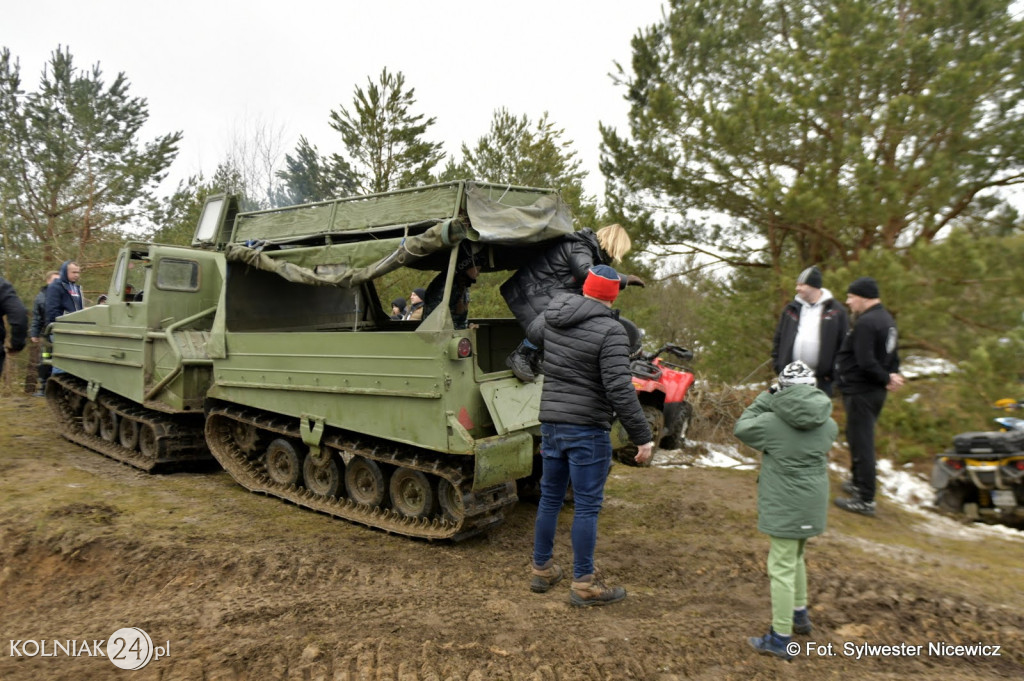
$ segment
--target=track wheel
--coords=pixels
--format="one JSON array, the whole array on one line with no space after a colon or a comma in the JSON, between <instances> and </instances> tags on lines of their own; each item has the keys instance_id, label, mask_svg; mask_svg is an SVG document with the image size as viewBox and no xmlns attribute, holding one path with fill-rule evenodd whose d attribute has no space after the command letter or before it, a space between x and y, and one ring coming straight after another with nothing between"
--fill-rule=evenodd
<instances>
[{"instance_id":1,"label":"track wheel","mask_svg":"<svg viewBox=\"0 0 1024 681\"><path fill-rule=\"evenodd\" d=\"M327 464L322 466L315 465L312 457L306 456L303 465L303 476L305 487L315 494L330 497L337 496L341 488L341 474L337 458L328 449L329 457Z\"/></svg>"},{"instance_id":2,"label":"track wheel","mask_svg":"<svg viewBox=\"0 0 1024 681\"><path fill-rule=\"evenodd\" d=\"M230 432L235 445L250 459L256 458L260 452L262 443L266 441L261 436L259 429L252 424L234 420L230 427Z\"/></svg>"},{"instance_id":3,"label":"track wheel","mask_svg":"<svg viewBox=\"0 0 1024 681\"><path fill-rule=\"evenodd\" d=\"M158 456L158 445L156 433L152 425L144 423L139 427L138 441L139 451L148 459L155 460Z\"/></svg>"},{"instance_id":4,"label":"track wheel","mask_svg":"<svg viewBox=\"0 0 1024 681\"><path fill-rule=\"evenodd\" d=\"M82 427L84 432L89 435L95 435L99 432L100 418L100 407L94 402L90 401L85 404L82 410Z\"/></svg>"},{"instance_id":5,"label":"track wheel","mask_svg":"<svg viewBox=\"0 0 1024 681\"><path fill-rule=\"evenodd\" d=\"M345 467L345 484L347 495L352 501L372 507L378 506L383 502L386 490L383 474L378 464L371 460L358 456L351 459Z\"/></svg>"},{"instance_id":6,"label":"track wheel","mask_svg":"<svg viewBox=\"0 0 1024 681\"><path fill-rule=\"evenodd\" d=\"M282 438L277 438L268 445L266 452L266 468L268 476L276 483L287 486L296 485L301 482L302 470L301 456L293 444L289 440Z\"/></svg>"},{"instance_id":7,"label":"track wheel","mask_svg":"<svg viewBox=\"0 0 1024 681\"><path fill-rule=\"evenodd\" d=\"M100 407L99 426L99 434L101 438L107 441L112 442L116 441L118 435L119 417L114 411L101 405Z\"/></svg>"},{"instance_id":8,"label":"track wheel","mask_svg":"<svg viewBox=\"0 0 1024 681\"><path fill-rule=\"evenodd\" d=\"M118 439L121 445L127 449L135 451L139 444L140 425L138 421L130 418L122 417L118 429Z\"/></svg>"},{"instance_id":9,"label":"track wheel","mask_svg":"<svg viewBox=\"0 0 1024 681\"><path fill-rule=\"evenodd\" d=\"M462 495L459 489L449 481L442 478L438 483L438 501L443 512L448 520L455 522L459 522L463 519L465 511Z\"/></svg>"},{"instance_id":10,"label":"track wheel","mask_svg":"<svg viewBox=\"0 0 1024 681\"><path fill-rule=\"evenodd\" d=\"M390 490L392 507L402 515L412 518L424 518L429 517L433 514L436 507L436 495L426 474L416 470L400 468L393 473L390 483Z\"/></svg>"}]
</instances>

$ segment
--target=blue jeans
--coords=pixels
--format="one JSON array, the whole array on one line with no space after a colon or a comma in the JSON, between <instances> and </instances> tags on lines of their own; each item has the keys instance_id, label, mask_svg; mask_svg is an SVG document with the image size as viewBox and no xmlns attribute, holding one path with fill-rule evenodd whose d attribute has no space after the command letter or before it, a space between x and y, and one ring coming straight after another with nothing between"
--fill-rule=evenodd
<instances>
[{"instance_id":1,"label":"blue jeans","mask_svg":"<svg viewBox=\"0 0 1024 681\"><path fill-rule=\"evenodd\" d=\"M533 561L535 565L542 566L552 558L558 518L568 486L571 481L574 493L574 512L571 536L574 558L573 576L577 579L594 572L593 558L597 535L597 518L603 502L603 491L611 462L612 450L609 431L596 427L567 424L544 423L541 427L542 440L541 447L542 464L541 493L535 525Z\"/></svg>"}]
</instances>

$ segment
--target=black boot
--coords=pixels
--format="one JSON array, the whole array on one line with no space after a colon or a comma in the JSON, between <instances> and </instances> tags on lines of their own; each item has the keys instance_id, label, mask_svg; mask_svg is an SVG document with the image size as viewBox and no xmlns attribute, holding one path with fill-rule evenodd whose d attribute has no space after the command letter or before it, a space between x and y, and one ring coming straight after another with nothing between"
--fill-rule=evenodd
<instances>
[{"instance_id":1,"label":"black boot","mask_svg":"<svg viewBox=\"0 0 1024 681\"><path fill-rule=\"evenodd\" d=\"M531 355L536 351L528 348L523 342L506 358L506 364L512 371L522 382L529 383L534 381L536 376L531 366Z\"/></svg>"}]
</instances>

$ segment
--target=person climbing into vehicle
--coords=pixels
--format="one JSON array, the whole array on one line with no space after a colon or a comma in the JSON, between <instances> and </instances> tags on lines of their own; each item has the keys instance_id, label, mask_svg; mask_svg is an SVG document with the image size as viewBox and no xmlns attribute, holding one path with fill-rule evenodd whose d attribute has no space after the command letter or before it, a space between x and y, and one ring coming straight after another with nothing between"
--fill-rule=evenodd
<instances>
[{"instance_id":1,"label":"person climbing into vehicle","mask_svg":"<svg viewBox=\"0 0 1024 681\"><path fill-rule=\"evenodd\" d=\"M542 475L540 484L541 494L536 516L530 590L544 594L565 577L562 568L552 560L558 519L570 481L574 492L574 508L571 532L573 555L573 578L570 590L570 604L581 607L601 606L625 599L625 588L605 586L594 566L597 524L612 454L610 430L613 417L617 415L638 450L634 460L643 465L653 455L653 437L632 384L628 355L630 350L627 332L611 305L620 291L619 276L612 267L600 264L592 269L583 283L582 294L560 293L552 299L547 310L529 326L528 337L545 351L545 377L540 404Z\"/></svg>"},{"instance_id":2,"label":"person climbing into vehicle","mask_svg":"<svg viewBox=\"0 0 1024 681\"><path fill-rule=\"evenodd\" d=\"M804 556L806 540L825 531L829 497L828 452L838 433L838 426L831 417L833 401L817 386L815 371L798 359L787 365L778 377L778 383L759 395L738 419L733 434L746 445L763 452L758 480L758 530L770 536L767 570L770 581L772 624L767 635L748 638L749 644L759 652L790 660L793 656L786 650L793 634L807 635L813 630L807 611L807 580Z\"/></svg>"},{"instance_id":3,"label":"person climbing into vehicle","mask_svg":"<svg viewBox=\"0 0 1024 681\"><path fill-rule=\"evenodd\" d=\"M525 333L533 321L542 313L557 294L567 292L580 294L589 270L596 265L618 263L631 250L631 239L620 224L610 224L595 231L586 228L564 237L524 266L501 285L500 292ZM522 382L533 382L541 365L539 348L528 337L506 358L506 364ZM644 287L645 283L638 275L624 275L620 276L620 290L630 285Z\"/></svg>"}]
</instances>

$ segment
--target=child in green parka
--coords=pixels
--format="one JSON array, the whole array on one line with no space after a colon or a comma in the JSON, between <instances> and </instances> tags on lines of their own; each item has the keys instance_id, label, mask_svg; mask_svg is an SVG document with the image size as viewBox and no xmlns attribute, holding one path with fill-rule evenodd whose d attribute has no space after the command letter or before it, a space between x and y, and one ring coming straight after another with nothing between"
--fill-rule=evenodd
<instances>
[{"instance_id":1,"label":"child in green parka","mask_svg":"<svg viewBox=\"0 0 1024 681\"><path fill-rule=\"evenodd\" d=\"M779 376L777 385L760 394L739 418L734 430L735 436L749 446L763 453L758 485L758 529L771 537L767 568L771 584L772 628L765 636L749 638L750 643L757 651L790 660L793 656L787 649L793 633L810 634L811 625L807 612L807 582L804 555L805 541L825 531L829 492L827 469L827 454L838 433L838 426L831 417L832 403L829 397L815 386L815 374L803 361L795 361L786 366Z\"/></svg>"}]
</instances>

